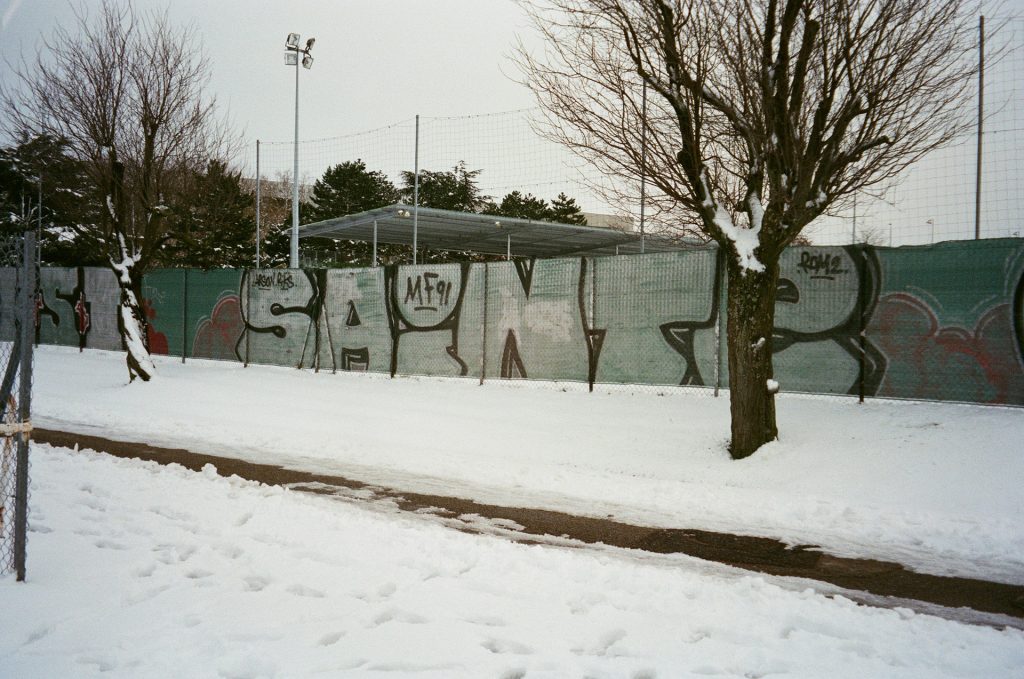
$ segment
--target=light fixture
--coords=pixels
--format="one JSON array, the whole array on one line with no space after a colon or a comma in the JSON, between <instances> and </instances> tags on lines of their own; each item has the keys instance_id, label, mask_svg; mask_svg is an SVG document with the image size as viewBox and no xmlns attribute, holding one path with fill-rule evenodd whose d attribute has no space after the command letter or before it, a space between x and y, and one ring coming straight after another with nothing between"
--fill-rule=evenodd
<instances>
[{"instance_id":1,"label":"light fixture","mask_svg":"<svg viewBox=\"0 0 1024 679\"><path fill-rule=\"evenodd\" d=\"M309 38L304 49L299 47L300 35L296 33L289 33L286 39L285 63L289 66L295 66L295 124L294 159L292 181L293 186L292 205L292 225L289 264L290 268L299 268L298 248L299 168L298 160L299 138L299 54L303 55L301 61L302 66L306 69L311 69L314 60L310 54L310 50L315 42L315 38Z\"/></svg>"}]
</instances>

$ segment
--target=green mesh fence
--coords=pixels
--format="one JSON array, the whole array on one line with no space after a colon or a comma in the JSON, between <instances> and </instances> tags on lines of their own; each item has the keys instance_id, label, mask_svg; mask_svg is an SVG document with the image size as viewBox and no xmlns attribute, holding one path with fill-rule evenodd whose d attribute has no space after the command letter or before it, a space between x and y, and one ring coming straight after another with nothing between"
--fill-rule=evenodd
<instances>
[{"instance_id":1,"label":"green mesh fence","mask_svg":"<svg viewBox=\"0 0 1024 679\"><path fill-rule=\"evenodd\" d=\"M728 385L723 259L715 249L649 255L329 270L160 270L148 274L143 287L153 353L319 369L484 379L534 379L646 385L676 385L711 390ZM864 246L791 248L782 255L772 344L775 375L783 391L1024 405L1024 239L997 239L889 249ZM41 342L87 347L119 348L115 316L118 289L111 273L100 269L43 269L38 334ZM0 285L10 278L0 270Z\"/></svg>"}]
</instances>

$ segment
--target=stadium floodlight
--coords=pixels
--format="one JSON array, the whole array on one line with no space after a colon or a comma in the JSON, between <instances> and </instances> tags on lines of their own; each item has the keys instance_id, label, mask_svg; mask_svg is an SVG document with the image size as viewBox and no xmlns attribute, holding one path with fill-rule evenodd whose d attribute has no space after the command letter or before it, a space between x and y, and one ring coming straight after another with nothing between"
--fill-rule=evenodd
<instances>
[{"instance_id":1,"label":"stadium floodlight","mask_svg":"<svg viewBox=\"0 0 1024 679\"><path fill-rule=\"evenodd\" d=\"M299 174L298 153L299 131L299 55L302 55L301 64L306 69L311 69L313 62L313 58L310 54L310 50L315 42L315 38L309 38L304 49L299 47L300 37L299 33L289 33L286 39L285 63L289 66L295 66L295 117L294 156L292 182L293 186L292 207L292 226L289 265L293 269L299 267L298 254L299 198Z\"/></svg>"}]
</instances>

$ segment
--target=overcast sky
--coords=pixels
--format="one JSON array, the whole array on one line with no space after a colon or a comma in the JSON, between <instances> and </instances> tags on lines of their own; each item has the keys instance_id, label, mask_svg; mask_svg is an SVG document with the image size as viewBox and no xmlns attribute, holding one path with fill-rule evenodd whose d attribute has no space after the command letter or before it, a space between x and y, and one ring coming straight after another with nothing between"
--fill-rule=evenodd
<instances>
[{"instance_id":1,"label":"overcast sky","mask_svg":"<svg viewBox=\"0 0 1024 679\"><path fill-rule=\"evenodd\" d=\"M464 115L532 107L530 92L513 80L515 70L506 59L518 34L528 32L524 12L510 0L276 0L134 0L136 8L168 8L175 23L193 22L199 30L211 63L213 91L251 138L286 140L293 136L294 70L283 65L283 46L287 32L299 32L303 38L316 37L314 68L301 72L301 138L322 138L371 128L416 115ZM76 19L69 0L0 0L0 54L10 61L33 52L58 24L73 25ZM11 74L7 64L0 64L0 75L7 83ZM86 0L84 6L98 8L99 0Z\"/></svg>"},{"instance_id":2,"label":"overcast sky","mask_svg":"<svg viewBox=\"0 0 1024 679\"><path fill-rule=\"evenodd\" d=\"M509 58L518 37L535 49L539 45L522 10L509 0L134 0L137 9L168 9L174 23L193 23L199 31L211 64L211 88L248 141L290 141L294 131L294 69L284 65L283 46L288 32L316 37L314 68L301 71L301 140L317 140L360 132L403 121L399 129L357 139L303 144L300 174L307 179L318 176L327 165L357 157L395 177L398 169L412 169L412 118L416 116L467 116L534 107L533 95L515 80L518 74ZM579 170L566 169L565 153L530 137L528 128L510 126L508 118L434 123L421 142L421 168L442 169L464 158L472 168L484 168L482 187L494 197L516 187L549 199L564 189L590 211L610 211L584 184ZM899 207L863 206L861 220L889 234L893 244L967 237L973 233L974 150L968 143L924 161L909 174L900 191L889 196ZM1019 195L1024 159L1024 20L1017 20L1004 33L1018 51L993 68L985 100L998 107L986 127L985 221L993 235L1019 234L1022 211ZM0 0L0 57L11 62L34 52L57 25L74 26L73 5L67 0ZM264 171L290 169L290 146L263 146ZM1001 16L1024 15L1024 0L1006 0L994 12ZM11 67L0 61L0 81L10 83ZM98 9L99 0L83 0L74 5ZM240 159L247 172L253 172L253 157ZM844 242L846 225L836 242Z\"/></svg>"}]
</instances>

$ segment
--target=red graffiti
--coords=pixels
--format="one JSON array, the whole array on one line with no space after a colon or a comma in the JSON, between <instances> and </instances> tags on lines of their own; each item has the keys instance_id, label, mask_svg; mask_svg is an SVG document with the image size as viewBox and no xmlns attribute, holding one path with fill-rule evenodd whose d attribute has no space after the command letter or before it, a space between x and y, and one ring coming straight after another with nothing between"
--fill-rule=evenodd
<instances>
[{"instance_id":1,"label":"red graffiti","mask_svg":"<svg viewBox=\"0 0 1024 679\"><path fill-rule=\"evenodd\" d=\"M79 296L74 306L76 329L79 335L86 335L91 325L91 318L85 296L84 291L79 293Z\"/></svg>"},{"instance_id":2,"label":"red graffiti","mask_svg":"<svg viewBox=\"0 0 1024 679\"><path fill-rule=\"evenodd\" d=\"M235 293L222 296L213 309L210 317L201 321L198 325L193 345L192 355L196 357L226 360L236 360L235 347L238 339L244 331L244 324L242 318L239 298Z\"/></svg>"},{"instance_id":3,"label":"red graffiti","mask_svg":"<svg viewBox=\"0 0 1024 679\"><path fill-rule=\"evenodd\" d=\"M1018 402L1024 390L1024 369L1014 355L1011 309L1008 303L992 307L980 317L973 332L959 327L940 327L936 316L930 307L915 296L904 293L895 293L881 298L867 334L876 339L890 363L877 395L924 399L951 399L993 404Z\"/></svg>"},{"instance_id":4,"label":"red graffiti","mask_svg":"<svg viewBox=\"0 0 1024 679\"><path fill-rule=\"evenodd\" d=\"M147 319L146 330L148 344L150 353L155 354L165 355L169 354L169 345L166 334L156 330L153 321L157 316L156 310L152 305L151 300L143 298L143 309Z\"/></svg>"}]
</instances>

